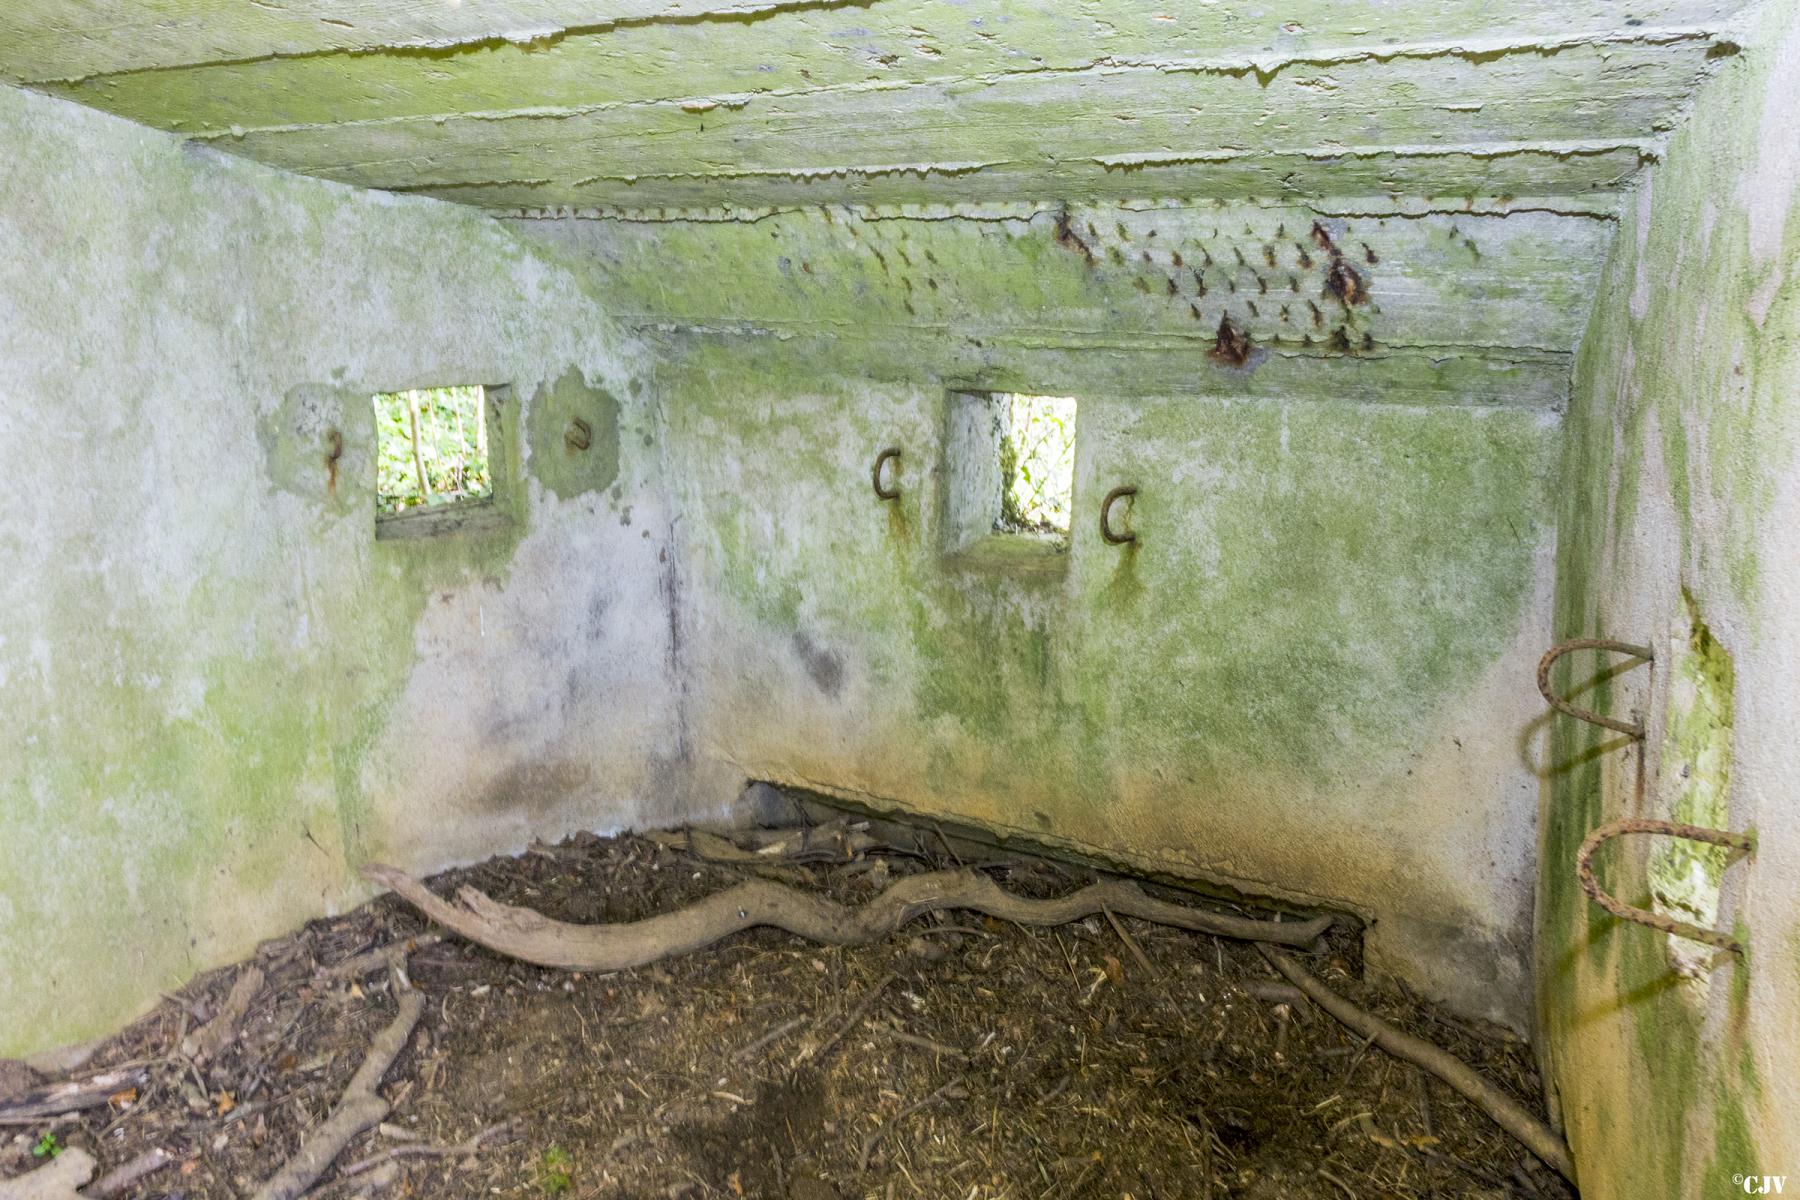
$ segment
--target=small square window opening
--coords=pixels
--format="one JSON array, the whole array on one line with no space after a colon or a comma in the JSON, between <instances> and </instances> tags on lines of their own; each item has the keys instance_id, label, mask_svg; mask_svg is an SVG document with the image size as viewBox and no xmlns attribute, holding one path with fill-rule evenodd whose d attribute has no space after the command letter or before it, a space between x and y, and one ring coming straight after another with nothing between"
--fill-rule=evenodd
<instances>
[{"instance_id":1,"label":"small square window opening","mask_svg":"<svg viewBox=\"0 0 1800 1200\"><path fill-rule=\"evenodd\" d=\"M1047 572L1059 571L1070 540L1077 402L1071 398L1014 393L950 392L944 446L945 550L970 565Z\"/></svg>"},{"instance_id":2,"label":"small square window opening","mask_svg":"<svg viewBox=\"0 0 1800 1200\"><path fill-rule=\"evenodd\" d=\"M490 501L495 493L489 453L487 388L475 385L408 390L373 395L377 429L377 517L391 517L412 512Z\"/></svg>"},{"instance_id":3,"label":"small square window opening","mask_svg":"<svg viewBox=\"0 0 1800 1200\"><path fill-rule=\"evenodd\" d=\"M1009 411L1006 427L999 444L1000 468L1003 487L1001 514L995 528L1001 532L1028 532L1068 537L1072 507L1076 405L1074 398L1010 394L1000 397Z\"/></svg>"}]
</instances>

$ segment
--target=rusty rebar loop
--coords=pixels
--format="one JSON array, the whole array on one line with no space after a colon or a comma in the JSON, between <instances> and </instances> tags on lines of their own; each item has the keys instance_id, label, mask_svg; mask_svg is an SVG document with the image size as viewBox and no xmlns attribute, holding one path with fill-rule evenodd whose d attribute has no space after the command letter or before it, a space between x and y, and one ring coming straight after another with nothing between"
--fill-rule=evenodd
<instances>
[{"instance_id":1,"label":"rusty rebar loop","mask_svg":"<svg viewBox=\"0 0 1800 1200\"><path fill-rule=\"evenodd\" d=\"M880 452L874 462L871 473L871 477L874 490L879 499L883 501L891 501L900 499L901 492L897 485L890 489L883 484L883 472L886 465L891 459L899 459L902 455L902 450L897 447L889 447Z\"/></svg>"},{"instance_id":2,"label":"rusty rebar loop","mask_svg":"<svg viewBox=\"0 0 1800 1200\"><path fill-rule=\"evenodd\" d=\"M1122 533L1115 533L1110 522L1110 515L1112 507L1119 499L1134 496L1139 492L1135 485L1124 485L1111 489L1101 501L1099 519L1101 536L1104 542L1113 545L1120 545L1136 541L1136 534L1128 529Z\"/></svg>"},{"instance_id":3,"label":"rusty rebar loop","mask_svg":"<svg viewBox=\"0 0 1800 1200\"><path fill-rule=\"evenodd\" d=\"M1597 827L1585 838L1576 854L1576 871L1579 884L1592 901L1616 917L1737 954L1742 954L1742 945L1727 933L1701 928L1689 923L1624 904L1603 890L1595 879L1592 858L1605 842L1627 835L1652 835L1679 838L1723 846L1745 854L1754 851L1753 836L1671 821L1651 819L1623 819Z\"/></svg>"},{"instance_id":4,"label":"rusty rebar loop","mask_svg":"<svg viewBox=\"0 0 1800 1200\"><path fill-rule=\"evenodd\" d=\"M1558 659L1575 651L1589 649L1626 654L1648 662L1655 660L1651 647L1611 639L1579 638L1563 642L1551 648L1540 660L1537 671L1537 686L1547 702L1558 711L1582 721L1623 733L1641 741L1645 735L1645 727L1642 721L1625 721L1602 715L1575 705L1555 693L1550 680L1550 670Z\"/></svg>"}]
</instances>

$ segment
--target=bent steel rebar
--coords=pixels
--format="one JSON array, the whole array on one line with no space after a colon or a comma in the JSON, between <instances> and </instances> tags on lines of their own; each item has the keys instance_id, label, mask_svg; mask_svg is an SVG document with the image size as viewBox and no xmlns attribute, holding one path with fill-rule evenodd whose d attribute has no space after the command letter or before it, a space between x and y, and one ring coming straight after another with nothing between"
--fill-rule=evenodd
<instances>
[{"instance_id":1,"label":"bent steel rebar","mask_svg":"<svg viewBox=\"0 0 1800 1200\"><path fill-rule=\"evenodd\" d=\"M1602 889L1595 878L1592 859L1600 847L1608 841L1627 835L1652 835L1679 838L1723 846L1747 854L1755 848L1753 838L1749 835L1664 820L1646 819L1623 819L1597 827L1583 840L1576 857L1578 881L1591 900L1616 917L1734 953L1742 953L1742 945L1730 935L1625 904Z\"/></svg>"},{"instance_id":2,"label":"bent steel rebar","mask_svg":"<svg viewBox=\"0 0 1800 1200\"><path fill-rule=\"evenodd\" d=\"M1575 705L1555 693L1550 680L1550 671L1556 661L1567 654L1578 650L1591 649L1627 654L1648 662L1655 658L1650 647L1609 639L1579 638L1563 642L1551 648L1540 660L1537 671L1537 685L1542 695L1553 708L1576 719L1626 734L1641 741L1646 734L1642 721L1626 721L1602 715Z\"/></svg>"},{"instance_id":3,"label":"bent steel rebar","mask_svg":"<svg viewBox=\"0 0 1800 1200\"><path fill-rule=\"evenodd\" d=\"M871 475L874 491L881 501L890 501L899 499L901 493L897 485L891 488L883 485L883 471L889 460L901 458L902 452L900 448L891 447L881 451L875 460L872 468Z\"/></svg>"},{"instance_id":4,"label":"bent steel rebar","mask_svg":"<svg viewBox=\"0 0 1800 1200\"><path fill-rule=\"evenodd\" d=\"M1132 484L1114 488L1106 494L1100 505L1100 531L1104 542L1114 545L1120 545L1136 541L1136 534L1129 530L1116 534L1110 522L1110 513L1113 505L1122 498L1133 497L1138 493L1138 488Z\"/></svg>"}]
</instances>

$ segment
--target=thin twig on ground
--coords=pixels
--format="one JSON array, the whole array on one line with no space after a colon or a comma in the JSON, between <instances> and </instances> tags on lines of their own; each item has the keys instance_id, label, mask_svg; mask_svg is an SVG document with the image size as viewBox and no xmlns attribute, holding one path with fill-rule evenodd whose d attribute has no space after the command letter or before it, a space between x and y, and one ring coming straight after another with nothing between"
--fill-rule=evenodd
<instances>
[{"instance_id":1,"label":"thin twig on ground","mask_svg":"<svg viewBox=\"0 0 1800 1200\"><path fill-rule=\"evenodd\" d=\"M815 1058L823 1059L843 1037L861 1021L888 986L898 978L897 973L890 970L874 984L828 1038L815 1050L809 1052L804 1050L795 1058L793 1066L798 1066Z\"/></svg>"},{"instance_id":2,"label":"thin twig on ground","mask_svg":"<svg viewBox=\"0 0 1800 1200\"><path fill-rule=\"evenodd\" d=\"M468 1157L487 1149L484 1143L511 1128L512 1121L492 1125L460 1143L446 1145L422 1143L410 1143L393 1147L352 1164L340 1171L337 1178L341 1180L351 1179L392 1161L404 1158L429 1157Z\"/></svg>"},{"instance_id":3,"label":"thin twig on ground","mask_svg":"<svg viewBox=\"0 0 1800 1200\"><path fill-rule=\"evenodd\" d=\"M144 1084L147 1074L143 1069L110 1070L83 1079L58 1084L32 1091L0 1105L0 1125L30 1125L44 1119L100 1106L117 1096Z\"/></svg>"},{"instance_id":4,"label":"thin twig on ground","mask_svg":"<svg viewBox=\"0 0 1800 1200\"><path fill-rule=\"evenodd\" d=\"M375 1037L364 1060L329 1117L303 1141L299 1150L255 1194L254 1200L294 1200L312 1186L356 1136L378 1124L387 1115L390 1106L377 1089L382 1078L400 1054L425 1010L425 997L421 992L402 987L395 971L395 987L400 1009L393 1022Z\"/></svg>"},{"instance_id":5,"label":"thin twig on ground","mask_svg":"<svg viewBox=\"0 0 1800 1200\"><path fill-rule=\"evenodd\" d=\"M394 941L337 963L319 967L314 974L314 978L321 981L332 981L357 979L387 967L397 960L403 962L415 950L442 942L442 935L427 933Z\"/></svg>"},{"instance_id":6,"label":"thin twig on ground","mask_svg":"<svg viewBox=\"0 0 1800 1200\"><path fill-rule=\"evenodd\" d=\"M104 1200L125 1191L152 1174L175 1162L175 1157L159 1147L142 1153L106 1174L93 1184L83 1190L83 1195L91 1200Z\"/></svg>"},{"instance_id":7,"label":"thin twig on ground","mask_svg":"<svg viewBox=\"0 0 1800 1200\"><path fill-rule=\"evenodd\" d=\"M1119 938L1133 958L1151 979L1161 979L1160 973L1136 941L1108 906L1102 905L1102 912Z\"/></svg>"},{"instance_id":8,"label":"thin twig on ground","mask_svg":"<svg viewBox=\"0 0 1800 1200\"><path fill-rule=\"evenodd\" d=\"M242 972L234 983L227 998L214 1017L182 1040L181 1052L190 1059L202 1061L213 1059L237 1036L238 1028L265 983L264 971L255 966L251 966Z\"/></svg>"},{"instance_id":9,"label":"thin twig on ground","mask_svg":"<svg viewBox=\"0 0 1800 1200\"><path fill-rule=\"evenodd\" d=\"M735 1052L734 1058L739 1061L747 1060L766 1048L790 1034L806 1023L806 1017L796 1017L778 1026Z\"/></svg>"},{"instance_id":10,"label":"thin twig on ground","mask_svg":"<svg viewBox=\"0 0 1800 1200\"><path fill-rule=\"evenodd\" d=\"M929 1095L904 1108L888 1123L866 1137L861 1146L858 1161L858 1173L866 1171L870 1157L882 1137L896 1128L903 1121L914 1113L941 1099L958 1099L967 1097L967 1090L956 1080L943 1085Z\"/></svg>"},{"instance_id":11,"label":"thin twig on ground","mask_svg":"<svg viewBox=\"0 0 1800 1200\"><path fill-rule=\"evenodd\" d=\"M1568 1148L1561 1137L1473 1069L1438 1046L1403 1031L1337 994L1309 971L1282 952L1263 946L1257 947L1276 969L1324 1010L1345 1025L1369 1037L1384 1050L1435 1075L1478 1106L1543 1161L1573 1183L1574 1165Z\"/></svg>"},{"instance_id":12,"label":"thin twig on ground","mask_svg":"<svg viewBox=\"0 0 1800 1200\"><path fill-rule=\"evenodd\" d=\"M966 1060L967 1054L962 1050L931 1039L873 1023L865 1023L865 1027L877 1034L895 1041L947 1057Z\"/></svg>"}]
</instances>

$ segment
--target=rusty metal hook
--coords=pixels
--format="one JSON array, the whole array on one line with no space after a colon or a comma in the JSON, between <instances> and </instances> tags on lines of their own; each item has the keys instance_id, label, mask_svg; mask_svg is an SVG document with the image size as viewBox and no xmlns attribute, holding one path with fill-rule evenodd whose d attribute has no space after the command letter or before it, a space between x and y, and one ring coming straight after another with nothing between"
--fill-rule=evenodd
<instances>
[{"instance_id":1,"label":"rusty metal hook","mask_svg":"<svg viewBox=\"0 0 1800 1200\"><path fill-rule=\"evenodd\" d=\"M1670 821L1647 819L1624 819L1598 827L1585 838L1576 855L1577 876L1579 884L1593 902L1619 918L1735 953L1742 953L1742 945L1729 935L1624 904L1601 889L1594 876L1592 857L1605 842L1624 835L1657 835L1698 841L1727 847L1747 854L1754 850L1754 840L1751 836Z\"/></svg>"},{"instance_id":2,"label":"rusty metal hook","mask_svg":"<svg viewBox=\"0 0 1800 1200\"><path fill-rule=\"evenodd\" d=\"M1592 649L1627 654L1648 662L1655 659L1650 647L1609 639L1580 638L1563 642L1551 648L1540 660L1537 671L1537 684L1541 694L1553 708L1579 720L1614 730L1640 740L1646 735L1642 721L1628 722L1601 715L1574 705L1554 693L1550 680L1550 671L1554 663L1566 654L1579 650Z\"/></svg>"},{"instance_id":3,"label":"rusty metal hook","mask_svg":"<svg viewBox=\"0 0 1800 1200\"><path fill-rule=\"evenodd\" d=\"M1136 541L1136 534L1128 529L1122 534L1114 532L1110 523L1110 511L1115 502L1122 498L1135 496L1139 489L1134 485L1126 485L1113 488L1103 499L1100 506L1100 531L1103 541L1108 544L1119 545Z\"/></svg>"},{"instance_id":4,"label":"rusty metal hook","mask_svg":"<svg viewBox=\"0 0 1800 1200\"><path fill-rule=\"evenodd\" d=\"M564 439L567 448L574 452L586 451L591 446L592 428L586 421L579 417L572 417L565 432Z\"/></svg>"},{"instance_id":5,"label":"rusty metal hook","mask_svg":"<svg viewBox=\"0 0 1800 1200\"><path fill-rule=\"evenodd\" d=\"M327 448L325 459L328 471L328 492L335 494L339 465L344 452L344 440L341 431L331 428L325 437Z\"/></svg>"},{"instance_id":6,"label":"rusty metal hook","mask_svg":"<svg viewBox=\"0 0 1800 1200\"><path fill-rule=\"evenodd\" d=\"M899 499L901 494L899 487L885 488L882 481L883 471L889 460L902 458L901 448L890 447L881 451L875 460L872 468L871 477L874 490L879 499L883 501L891 501Z\"/></svg>"}]
</instances>

